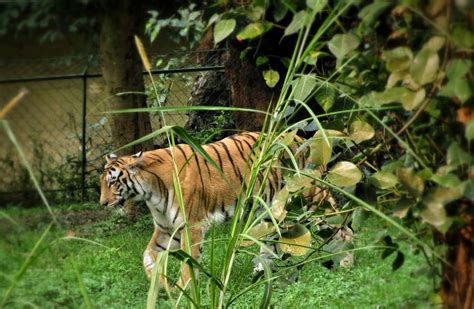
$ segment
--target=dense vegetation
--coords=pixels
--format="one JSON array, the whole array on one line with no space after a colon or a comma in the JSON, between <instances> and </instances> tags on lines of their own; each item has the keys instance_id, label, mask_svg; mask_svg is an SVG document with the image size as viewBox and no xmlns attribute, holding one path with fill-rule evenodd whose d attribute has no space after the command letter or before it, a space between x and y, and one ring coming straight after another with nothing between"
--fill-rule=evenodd
<instances>
[{"instance_id":1,"label":"dense vegetation","mask_svg":"<svg viewBox=\"0 0 474 309\"><path fill-rule=\"evenodd\" d=\"M474 36L467 26L473 23L472 4L445 0L423 1L288 1L273 0L242 3L219 2L203 13L193 6L172 23L158 23L154 14L147 28L152 38L164 26L180 24L187 30L194 25L202 31L202 18L207 24L215 46L227 45L231 60L246 64L227 69L233 96L238 95L231 110L242 115L242 107L263 109L269 113L246 117L236 116L236 124L240 130L260 126L266 135L261 141L262 154L252 165L252 180L267 173L275 160L294 146L297 131L309 138L299 149L311 162L302 170L292 163L286 169L286 186L265 209L272 219L272 224L261 223L257 210L260 200L252 196L252 183L241 192L233 221L222 230L212 228L206 241L204 259L200 263L181 251L161 254L156 273L163 272L176 280L177 262L184 262L202 271L187 291L170 290L159 292L157 281L153 279L147 297L147 306L160 304L221 307L240 304L268 306L272 304L291 304L298 298L316 305L406 305L439 303L441 297L447 307L472 307L474 261L473 218L472 142L474 135L472 88L472 55ZM125 285L137 281L133 288L148 286L139 277L139 260L130 269L123 264L133 250L140 257L138 242L129 242L134 237L146 243L145 221L120 228L113 219L77 229L74 234L115 249L121 241L128 250L103 249L104 256L87 253L93 244L55 242L51 254L56 260L63 248L74 272L82 299L86 305L102 302L107 286L87 274L94 271L123 269L131 277L126 281L102 277L103 281ZM257 247L266 247L259 239L273 233L279 241L290 245L281 245L282 254L274 268L266 267L252 279L253 259L259 260ZM5 258L21 270L4 285L7 291L4 302L21 300L22 277L36 256L46 248L42 237L21 267L14 256ZM136 141L133 145L163 134L171 145L178 138L190 143L196 151L206 156L196 139L181 128L164 124L163 128ZM301 197L300 192L316 184L334 196L337 206L319 202L314 213L305 212L301 205L310 202ZM151 66L141 43L137 40L142 61L152 80ZM393 292L384 302L384 290L377 287L377 281ZM143 304L144 290L139 289L140 301L124 297L124 301ZM64 230L47 231L46 238L60 235ZM152 82L152 98L158 98L157 83ZM147 111L166 112L162 107L152 107ZM109 225L114 225L105 235L100 229ZM370 289L359 281L373 282ZM24 244L35 242L25 235ZM73 302L81 302L76 291ZM326 229L317 225L323 219Z\"/></svg>"},{"instance_id":2,"label":"dense vegetation","mask_svg":"<svg viewBox=\"0 0 474 309\"><path fill-rule=\"evenodd\" d=\"M63 227L51 229L35 254L34 260L13 291L5 307L79 307L86 304L85 295L94 307L112 306L117 307L141 308L145 306L149 284L142 269L141 257L153 227L150 214L140 217L136 222L130 223L121 215L97 210L97 204L64 206L58 216ZM304 298L306 306L337 307L352 304L364 307L380 305L393 307L429 304L433 289L431 278L417 276L426 267L421 256L407 255L406 265L399 271L391 272L391 258L378 262L379 251L363 249L357 253L357 268L330 270L318 263L312 263L304 268L296 282L287 276L276 283L271 304L279 306L292 307ZM43 208L21 209L12 207L6 212L14 221L1 219L0 262L1 275L0 290L2 295L11 282L7 278L12 279L22 265L23 261L42 233L48 226L48 212ZM232 277L231 293L246 288L252 279L253 264L250 256L240 256L237 262L239 271ZM356 239L356 247L361 248L373 242L383 222L375 219L368 222ZM235 306L258 306L263 288L258 288L236 300ZM229 229L229 224L216 228L216 239L224 239ZM203 257L204 265L208 268L210 260L210 245L206 244ZM163 292L158 300L160 308L172 307ZM219 242L214 253L218 258L225 254L225 243ZM175 275L179 268L174 260L170 266ZM208 295L203 292L203 305L209 304Z\"/></svg>"}]
</instances>

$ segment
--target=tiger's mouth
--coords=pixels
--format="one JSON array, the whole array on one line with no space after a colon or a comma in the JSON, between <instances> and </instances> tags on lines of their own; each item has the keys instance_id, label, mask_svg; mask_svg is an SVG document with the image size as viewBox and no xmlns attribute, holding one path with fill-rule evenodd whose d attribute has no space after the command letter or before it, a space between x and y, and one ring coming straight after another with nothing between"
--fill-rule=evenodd
<instances>
[{"instance_id":1,"label":"tiger's mouth","mask_svg":"<svg viewBox=\"0 0 474 309\"><path fill-rule=\"evenodd\" d=\"M122 204L126 201L124 199L121 199L117 200L112 203L107 205L107 208L115 209L119 209L123 208L124 204Z\"/></svg>"}]
</instances>

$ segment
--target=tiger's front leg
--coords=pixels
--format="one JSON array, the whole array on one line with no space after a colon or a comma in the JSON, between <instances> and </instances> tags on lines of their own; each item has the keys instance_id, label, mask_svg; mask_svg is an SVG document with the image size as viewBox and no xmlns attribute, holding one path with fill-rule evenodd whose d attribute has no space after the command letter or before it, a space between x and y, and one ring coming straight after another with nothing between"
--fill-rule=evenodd
<instances>
[{"instance_id":1,"label":"tiger's front leg","mask_svg":"<svg viewBox=\"0 0 474 309\"><path fill-rule=\"evenodd\" d=\"M190 243L191 249L191 255L195 260L199 261L201 253L201 249L203 238L204 231L202 226L197 227L189 227L190 238L191 244ZM180 287L184 289L188 283L191 279L191 269L188 264L185 263L182 268L181 273L181 277L177 284ZM184 228L181 232L181 249L186 252L186 241L185 232ZM195 270L194 274L197 276L198 274Z\"/></svg>"},{"instance_id":2,"label":"tiger's front leg","mask_svg":"<svg viewBox=\"0 0 474 309\"><path fill-rule=\"evenodd\" d=\"M143 254L143 263L146 274L149 280L150 279L151 279L152 274L157 255L156 245L159 235L160 237L161 232L156 226L153 234Z\"/></svg>"}]
</instances>

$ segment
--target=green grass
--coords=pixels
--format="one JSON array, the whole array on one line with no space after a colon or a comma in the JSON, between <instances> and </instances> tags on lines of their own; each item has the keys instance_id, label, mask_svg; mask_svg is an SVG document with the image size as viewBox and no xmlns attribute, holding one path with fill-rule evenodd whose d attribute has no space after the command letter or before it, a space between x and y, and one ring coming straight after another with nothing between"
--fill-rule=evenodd
<instances>
[{"instance_id":1,"label":"green grass","mask_svg":"<svg viewBox=\"0 0 474 309\"><path fill-rule=\"evenodd\" d=\"M152 221L148 215L139 218L137 222L128 223L126 219L111 213L106 219L98 221L92 217L79 225L70 224L61 228L53 228L41 246L38 255L14 289L7 307L83 307L85 303L73 264L77 269L91 302L98 307L145 307L149 283L142 268L142 253L152 233ZM381 260L379 251L371 250L359 251L356 255L356 264L354 268L329 270L316 261L304 266L296 283L290 283L282 279L275 280L271 303L278 307L374 307L427 306L433 289L431 280L425 276L416 275L417 271L426 265L422 257L411 254L409 248L404 246L405 263L400 270L393 272L390 267L394 256ZM49 223L31 219L47 211L37 209L21 210L17 208L4 209L18 224L0 218L0 299L9 285L11 280ZM242 290L251 283L253 265L251 256L239 254L235 263L229 295ZM380 229L378 219L372 218L356 237L356 248L366 245ZM233 305L237 307L258 307L264 287L259 287L239 298ZM215 260L219 263L224 256L225 242L216 243ZM203 260L205 267L209 268L210 243L205 244ZM217 227L216 239L225 238L228 226ZM208 280L202 280L202 304L209 304L205 286ZM169 271L177 279L178 263L174 260ZM157 304L166 307L171 306L162 293ZM67 234L89 240L63 239ZM80 211L83 206L64 207L70 211ZM91 210L90 204L86 209Z\"/></svg>"}]
</instances>

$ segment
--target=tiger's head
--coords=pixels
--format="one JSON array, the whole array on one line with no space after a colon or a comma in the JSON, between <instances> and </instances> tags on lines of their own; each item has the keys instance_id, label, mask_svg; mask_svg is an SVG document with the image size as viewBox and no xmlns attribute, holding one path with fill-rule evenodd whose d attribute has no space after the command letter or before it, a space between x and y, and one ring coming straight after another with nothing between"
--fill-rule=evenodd
<instances>
[{"instance_id":1,"label":"tiger's head","mask_svg":"<svg viewBox=\"0 0 474 309\"><path fill-rule=\"evenodd\" d=\"M125 200L132 199L137 196L137 193L131 176L136 174L143 160L143 153L140 152L131 156L125 156L119 157L114 154L105 155L106 163L103 173L100 177L100 186L101 190L100 195L100 205L108 207L119 208L123 207Z\"/></svg>"}]
</instances>

